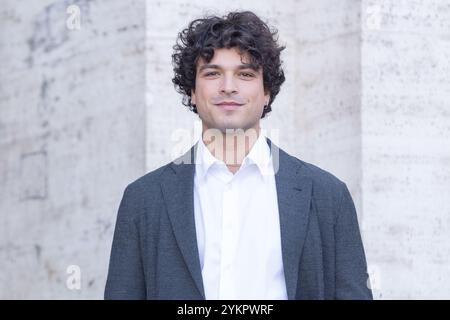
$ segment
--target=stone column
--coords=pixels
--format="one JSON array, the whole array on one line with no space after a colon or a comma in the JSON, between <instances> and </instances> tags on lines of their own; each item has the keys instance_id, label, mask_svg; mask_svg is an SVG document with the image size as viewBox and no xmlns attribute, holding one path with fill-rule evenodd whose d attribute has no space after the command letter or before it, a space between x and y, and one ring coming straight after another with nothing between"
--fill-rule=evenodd
<instances>
[{"instance_id":1,"label":"stone column","mask_svg":"<svg viewBox=\"0 0 450 320\"><path fill-rule=\"evenodd\" d=\"M141 1L58 1L20 2L7 0L2 2L0 13L0 151L0 299L59 298L102 298L104 288L112 236L118 205L126 184L145 173L145 3ZM77 290L76 276L81 272L81 289Z\"/></svg>"},{"instance_id":2,"label":"stone column","mask_svg":"<svg viewBox=\"0 0 450 320\"><path fill-rule=\"evenodd\" d=\"M361 119L362 125L362 192L364 218L362 224L372 274L378 297L382 299L450 299L450 244L448 232L450 228L450 56L450 0L427 0L417 1L395 0L363 1L362 3L363 16L362 25L362 47L361 51L362 87Z\"/></svg>"}]
</instances>

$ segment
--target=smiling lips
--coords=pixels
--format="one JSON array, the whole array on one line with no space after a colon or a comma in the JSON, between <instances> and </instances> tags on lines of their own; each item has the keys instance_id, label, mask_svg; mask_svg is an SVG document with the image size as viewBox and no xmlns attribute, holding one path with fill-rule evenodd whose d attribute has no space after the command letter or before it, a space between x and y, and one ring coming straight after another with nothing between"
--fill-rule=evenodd
<instances>
[{"instance_id":1,"label":"smiling lips","mask_svg":"<svg viewBox=\"0 0 450 320\"><path fill-rule=\"evenodd\" d=\"M222 109L227 110L235 110L242 106L243 105L233 101L225 101L215 105Z\"/></svg>"}]
</instances>

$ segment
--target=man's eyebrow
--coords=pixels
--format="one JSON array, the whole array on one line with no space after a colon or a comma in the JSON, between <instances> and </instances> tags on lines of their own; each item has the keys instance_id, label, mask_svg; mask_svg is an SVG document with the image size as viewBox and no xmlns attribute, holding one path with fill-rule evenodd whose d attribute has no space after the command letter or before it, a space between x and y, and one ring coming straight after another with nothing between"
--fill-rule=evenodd
<instances>
[{"instance_id":1,"label":"man's eyebrow","mask_svg":"<svg viewBox=\"0 0 450 320\"><path fill-rule=\"evenodd\" d=\"M239 70L244 69L251 69L257 72L259 70L255 64L249 63L244 63L246 64L242 64L237 67ZM219 65L215 64L204 64L199 68L199 72L200 72L205 69L221 69L221 67Z\"/></svg>"}]
</instances>

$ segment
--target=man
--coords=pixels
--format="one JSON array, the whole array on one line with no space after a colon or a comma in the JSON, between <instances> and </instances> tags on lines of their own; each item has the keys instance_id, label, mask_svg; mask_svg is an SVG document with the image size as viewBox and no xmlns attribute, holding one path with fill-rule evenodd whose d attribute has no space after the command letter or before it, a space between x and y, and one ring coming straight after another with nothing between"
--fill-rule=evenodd
<instances>
[{"instance_id":1,"label":"man","mask_svg":"<svg viewBox=\"0 0 450 320\"><path fill-rule=\"evenodd\" d=\"M210 17L193 21L180 35L173 57L175 76L173 81L178 91L184 94L183 103L200 116L202 123L202 135L197 143L182 157L138 179L126 188L119 208L105 292L106 299L371 299L365 257L354 204L345 183L323 170L289 155L261 134L260 121L268 112L285 79L279 54L284 48L277 45L274 32L252 12L231 12L225 17Z\"/></svg>"}]
</instances>

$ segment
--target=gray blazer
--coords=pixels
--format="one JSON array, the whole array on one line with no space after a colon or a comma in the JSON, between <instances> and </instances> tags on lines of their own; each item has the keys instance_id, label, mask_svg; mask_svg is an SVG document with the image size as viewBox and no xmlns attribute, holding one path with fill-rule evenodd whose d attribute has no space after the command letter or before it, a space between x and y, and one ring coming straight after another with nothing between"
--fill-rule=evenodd
<instances>
[{"instance_id":1,"label":"gray blazer","mask_svg":"<svg viewBox=\"0 0 450 320\"><path fill-rule=\"evenodd\" d=\"M104 295L105 299L205 299L196 235L194 217L193 188L195 168L194 160L197 145L194 145L185 155L129 184L125 190L119 207L113 240L108 273ZM279 210L283 262L288 299L372 299L372 294L367 285L368 279L365 255L359 229L355 207L346 184L331 174L315 166L291 156L267 139L273 159Z\"/></svg>"}]
</instances>

